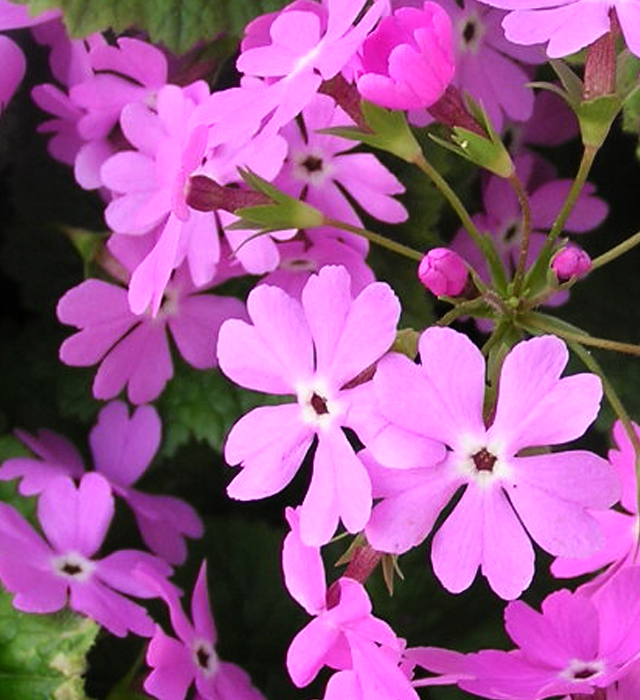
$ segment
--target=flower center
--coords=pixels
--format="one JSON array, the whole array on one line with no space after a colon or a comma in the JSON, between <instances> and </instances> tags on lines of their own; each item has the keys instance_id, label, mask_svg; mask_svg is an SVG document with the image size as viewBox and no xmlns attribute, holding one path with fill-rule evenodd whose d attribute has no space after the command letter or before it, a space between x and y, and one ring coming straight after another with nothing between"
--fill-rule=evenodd
<instances>
[{"instance_id":1,"label":"flower center","mask_svg":"<svg viewBox=\"0 0 640 700\"><path fill-rule=\"evenodd\" d=\"M604 669L604 665L602 661L585 661L573 659L565 670L560 674L563 676L571 680L582 681L588 681L603 674Z\"/></svg>"},{"instance_id":2,"label":"flower center","mask_svg":"<svg viewBox=\"0 0 640 700\"><path fill-rule=\"evenodd\" d=\"M95 567L94 563L77 553L70 552L62 556L54 558L52 562L54 571L61 577L78 581L86 581L91 575Z\"/></svg>"},{"instance_id":3,"label":"flower center","mask_svg":"<svg viewBox=\"0 0 640 700\"><path fill-rule=\"evenodd\" d=\"M482 23L478 17L473 15L466 18L463 23L459 25L460 37L460 48L462 52L473 52L477 51L480 45L483 32L483 27Z\"/></svg>"},{"instance_id":4,"label":"flower center","mask_svg":"<svg viewBox=\"0 0 640 700\"><path fill-rule=\"evenodd\" d=\"M203 674L207 677L211 676L217 669L218 665L217 656L211 644L204 640L199 640L193 648L194 659L198 667L202 670Z\"/></svg>"},{"instance_id":5,"label":"flower center","mask_svg":"<svg viewBox=\"0 0 640 700\"><path fill-rule=\"evenodd\" d=\"M329 413L326 400L320 396L318 394L314 393L310 401L310 405L315 411L318 416L325 415Z\"/></svg>"},{"instance_id":6,"label":"flower center","mask_svg":"<svg viewBox=\"0 0 640 700\"><path fill-rule=\"evenodd\" d=\"M301 163L302 167L306 169L309 174L313 173L323 170L323 159L310 155Z\"/></svg>"},{"instance_id":7,"label":"flower center","mask_svg":"<svg viewBox=\"0 0 640 700\"><path fill-rule=\"evenodd\" d=\"M305 422L314 428L323 430L329 428L335 420L336 416L341 413L340 404L333 399L332 395L322 381L318 380L309 385L299 387L297 392L298 398L298 402L302 410L302 417Z\"/></svg>"},{"instance_id":8,"label":"flower center","mask_svg":"<svg viewBox=\"0 0 640 700\"><path fill-rule=\"evenodd\" d=\"M491 472L498 458L496 457L485 448L482 449L473 455L472 454L472 459L477 470L482 472L483 471Z\"/></svg>"}]
</instances>

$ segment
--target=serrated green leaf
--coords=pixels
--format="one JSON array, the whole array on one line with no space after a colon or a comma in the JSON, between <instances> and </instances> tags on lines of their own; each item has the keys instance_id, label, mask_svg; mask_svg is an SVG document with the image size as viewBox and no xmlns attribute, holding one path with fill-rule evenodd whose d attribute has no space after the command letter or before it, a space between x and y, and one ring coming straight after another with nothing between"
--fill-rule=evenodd
<instances>
[{"instance_id":1,"label":"serrated green leaf","mask_svg":"<svg viewBox=\"0 0 640 700\"><path fill-rule=\"evenodd\" d=\"M239 2L228 2L224 0L16 0L22 4L28 4L33 14L52 8L62 9L66 26L72 37L82 37L94 32L109 29L119 32L134 26L147 32L154 43L161 43L177 53L183 53L200 41L212 40L220 33L229 33L240 37L246 24L258 15L280 9L287 4L287 0L243 0Z\"/></svg>"},{"instance_id":2,"label":"serrated green leaf","mask_svg":"<svg viewBox=\"0 0 640 700\"><path fill-rule=\"evenodd\" d=\"M11 596L0 589L0 697L24 700L86 700L83 677L86 666L86 654L93 644L99 628L92 620L67 611L49 615L24 614L15 610L11 603Z\"/></svg>"},{"instance_id":3,"label":"serrated green leaf","mask_svg":"<svg viewBox=\"0 0 640 700\"><path fill-rule=\"evenodd\" d=\"M164 431L163 456L172 457L180 446L194 440L206 442L219 452L228 431L237 419L252 408L260 405L280 402L280 398L245 390L230 381L217 371L199 371L183 364L178 367L173 381L169 383L159 402L159 410L163 419Z\"/></svg>"}]
</instances>

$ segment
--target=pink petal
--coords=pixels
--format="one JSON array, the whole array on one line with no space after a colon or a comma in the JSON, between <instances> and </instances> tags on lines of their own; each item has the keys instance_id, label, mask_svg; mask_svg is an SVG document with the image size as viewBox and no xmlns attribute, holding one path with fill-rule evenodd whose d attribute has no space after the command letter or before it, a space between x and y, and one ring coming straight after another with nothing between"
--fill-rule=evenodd
<instances>
[{"instance_id":1,"label":"pink petal","mask_svg":"<svg viewBox=\"0 0 640 700\"><path fill-rule=\"evenodd\" d=\"M220 327L228 318L244 318L246 314L244 303L234 298L209 295L192 295L182 301L177 315L169 317L168 324L177 346L183 358L193 366L199 369L207 369L217 366L217 357L216 352Z\"/></svg>"},{"instance_id":2,"label":"pink petal","mask_svg":"<svg viewBox=\"0 0 640 700\"><path fill-rule=\"evenodd\" d=\"M38 503L38 517L43 530L48 540L59 553L65 553L71 550L76 551L87 557L91 557L99 548L104 540L114 513L114 499L108 481L100 475L92 472L84 475L77 489L69 477L61 477L53 482L42 494ZM61 503L65 503L65 509L60 508Z\"/></svg>"},{"instance_id":3,"label":"pink petal","mask_svg":"<svg viewBox=\"0 0 640 700\"><path fill-rule=\"evenodd\" d=\"M192 616L195 633L209 642L214 646L217 640L217 634L210 606L207 583L207 571L206 562L203 561L193 590L191 606Z\"/></svg>"},{"instance_id":4,"label":"pink petal","mask_svg":"<svg viewBox=\"0 0 640 700\"><path fill-rule=\"evenodd\" d=\"M132 403L140 404L155 400L173 374L173 369L165 332L163 325L147 323L140 325L118 343L103 361L95 377L93 388L95 398L106 400L115 397L128 383L128 396Z\"/></svg>"},{"instance_id":5,"label":"pink petal","mask_svg":"<svg viewBox=\"0 0 640 700\"><path fill-rule=\"evenodd\" d=\"M234 479L229 486L227 491L230 496L242 500L253 500L277 493L289 483L299 468L305 455L311 444L314 433L301 419L300 408L297 404L258 407L247 414L236 423L229 434L225 447L225 459L230 465L243 464L244 468Z\"/></svg>"},{"instance_id":6,"label":"pink petal","mask_svg":"<svg viewBox=\"0 0 640 700\"><path fill-rule=\"evenodd\" d=\"M90 433L90 443L95 463L95 468L114 483L123 486L129 486L136 482L149 465L159 447L161 436L161 423L156 410L150 406L139 406L129 418L129 409L123 402L115 401L102 408L97 423Z\"/></svg>"},{"instance_id":7,"label":"pink petal","mask_svg":"<svg viewBox=\"0 0 640 700\"><path fill-rule=\"evenodd\" d=\"M157 626L148 648L146 660L148 665L153 669L144 682L145 691L159 700L184 700L195 676L196 670L192 657L192 651L182 643L168 636Z\"/></svg>"},{"instance_id":8,"label":"pink petal","mask_svg":"<svg viewBox=\"0 0 640 700\"><path fill-rule=\"evenodd\" d=\"M460 485L460 481L447 478L448 467L444 464L428 469L415 470L415 485L394 497L386 498L376 505L366 528L367 539L376 550L397 554L403 553L423 542L434 527L435 521ZM408 473L403 470L402 474Z\"/></svg>"},{"instance_id":9,"label":"pink petal","mask_svg":"<svg viewBox=\"0 0 640 700\"><path fill-rule=\"evenodd\" d=\"M283 546L282 562L286 588L293 598L311 615L318 615L326 606L326 588L324 564L318 548L305 545L300 536L299 513L291 508L287 508L286 515L292 529L285 539Z\"/></svg>"},{"instance_id":10,"label":"pink petal","mask_svg":"<svg viewBox=\"0 0 640 700\"><path fill-rule=\"evenodd\" d=\"M483 495L479 488L467 487L461 499L434 537L431 556L434 572L444 587L452 593L458 593L467 589L473 582L482 559L483 521Z\"/></svg>"},{"instance_id":11,"label":"pink petal","mask_svg":"<svg viewBox=\"0 0 640 700\"><path fill-rule=\"evenodd\" d=\"M491 587L497 595L506 600L516 599L531 583L534 573L534 552L529 539L501 488L490 488L483 495L483 521L475 527L481 527L483 536L481 568Z\"/></svg>"},{"instance_id":12,"label":"pink petal","mask_svg":"<svg viewBox=\"0 0 640 700\"><path fill-rule=\"evenodd\" d=\"M158 576L167 577L172 573L172 568L165 562L146 552L135 550L119 550L109 555L97 563L96 574L100 580L111 588L129 595L142 598L151 598L157 596L157 591L150 589L142 579L131 574L139 566L143 566L156 572Z\"/></svg>"},{"instance_id":13,"label":"pink petal","mask_svg":"<svg viewBox=\"0 0 640 700\"><path fill-rule=\"evenodd\" d=\"M312 681L325 663L325 657L338 638L340 633L334 626L328 626L323 618L315 618L304 628L298 633L291 643L287 653L286 663L289 674L297 687L303 687Z\"/></svg>"},{"instance_id":14,"label":"pink petal","mask_svg":"<svg viewBox=\"0 0 640 700\"><path fill-rule=\"evenodd\" d=\"M568 354L565 344L555 336L543 336L518 343L506 357L502 370L495 418L488 434L500 440L508 451L515 453L525 447L559 444L580 437L598 414L602 393L601 382L597 376L590 374L580 374L560 379L560 375L568 360Z\"/></svg>"},{"instance_id":15,"label":"pink petal","mask_svg":"<svg viewBox=\"0 0 640 700\"><path fill-rule=\"evenodd\" d=\"M5 36L0 36L0 61L2 64L2 74L0 80L0 111L9 101L20 84L24 76L26 68L26 61L23 52L12 40Z\"/></svg>"},{"instance_id":16,"label":"pink petal","mask_svg":"<svg viewBox=\"0 0 640 700\"><path fill-rule=\"evenodd\" d=\"M582 506L562 500L546 491L527 484L519 484L508 489L509 497L516 511L533 540L546 551L557 556L576 557L589 556L604 545L604 537L596 521Z\"/></svg>"},{"instance_id":17,"label":"pink petal","mask_svg":"<svg viewBox=\"0 0 640 700\"><path fill-rule=\"evenodd\" d=\"M119 595L94 579L86 583L72 583L71 588L70 605L72 609L85 614L116 636L123 637L129 632L145 637L149 637L153 634L154 624L144 609L132 601Z\"/></svg>"}]
</instances>

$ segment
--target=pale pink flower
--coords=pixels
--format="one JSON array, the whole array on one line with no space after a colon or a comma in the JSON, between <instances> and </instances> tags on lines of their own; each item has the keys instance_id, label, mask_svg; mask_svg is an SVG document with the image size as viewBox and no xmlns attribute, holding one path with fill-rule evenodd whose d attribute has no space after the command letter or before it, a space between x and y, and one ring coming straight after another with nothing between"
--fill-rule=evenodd
<instances>
[{"instance_id":1,"label":"pale pink flower","mask_svg":"<svg viewBox=\"0 0 640 700\"><path fill-rule=\"evenodd\" d=\"M448 448L446 460L435 466L392 471L387 484L374 484L374 495L385 497L375 508L365 531L374 549L399 554L422 542L432 529L439 514L460 487L466 486L461 498L434 537L431 557L436 575L449 591L460 592L471 586L479 567L495 592L505 599L515 598L529 585L534 573L534 554L530 538L545 550L557 556L587 557L604 545L604 536L588 509L605 509L615 502L619 494L619 481L608 462L585 450L522 455L522 450L562 444L580 437L598 414L602 390L599 378L589 373L560 378L569 356L563 341L548 335L516 344L503 362L494 417L486 425L483 416L485 393L485 360L474 344L464 335L447 328L432 327L423 333L418 344L422 365L416 365L403 355L391 353L380 361L373 382L381 414L404 432L388 434L383 440L386 455L398 454L396 467L402 466L402 458L421 437L442 441Z\"/></svg>"},{"instance_id":2,"label":"pale pink flower","mask_svg":"<svg viewBox=\"0 0 640 700\"><path fill-rule=\"evenodd\" d=\"M292 596L314 619L293 639L287 654L287 668L294 683L301 688L312 681L323 666L351 673L329 684L327 698L337 691L333 685L352 684L370 700L417 700L417 695L399 666L404 644L386 623L372 615L371 603L362 584L350 578L342 577L327 590L324 567L319 549L306 545L301 538L299 512L289 508L286 515L291 529L285 540L283 548L283 567L286 585Z\"/></svg>"},{"instance_id":3,"label":"pale pink flower","mask_svg":"<svg viewBox=\"0 0 640 700\"><path fill-rule=\"evenodd\" d=\"M124 636L130 631L141 636L152 636L154 625L144 609L123 594L144 598L154 597L155 593L145 584L132 578L131 571L138 565L143 564L155 571L158 576L167 576L172 570L168 564L147 553L135 550L120 550L100 559L94 558L102 544L114 513L114 499L108 482L100 473L85 474L77 489L70 478L60 476L47 485L38 502L38 520L46 538L42 538L18 512L4 503L0 503L0 580L6 589L15 594L13 604L18 610L35 613L57 612L68 604L71 609L89 616L116 636Z\"/></svg>"},{"instance_id":4,"label":"pale pink flower","mask_svg":"<svg viewBox=\"0 0 640 700\"><path fill-rule=\"evenodd\" d=\"M277 493L292 480L316 435L318 439L311 482L301 509L302 538L310 544L322 545L332 537L340 519L350 532L359 532L367 522L371 506L370 484L366 470L354 452L342 428L350 426L349 412L352 394L348 384L370 367L388 350L394 339L400 309L398 301L391 289L384 283L371 283L354 299L348 274L344 268L327 266L307 281L299 302L278 288L264 285L253 290L248 299L248 310L253 325L233 319L222 325L218 346L220 369L240 386L279 395L293 395L297 402L254 409L234 425L226 441L225 458L229 464L243 467L228 488L229 496L243 500L253 500Z\"/></svg>"},{"instance_id":5,"label":"pale pink flower","mask_svg":"<svg viewBox=\"0 0 640 700\"><path fill-rule=\"evenodd\" d=\"M503 21L507 39L515 44L528 45L548 42L547 53L550 58L559 58L575 53L593 43L611 29L611 19L612 11L616 13L625 41L630 51L640 57L640 0L481 0L488 4L511 11Z\"/></svg>"}]
</instances>

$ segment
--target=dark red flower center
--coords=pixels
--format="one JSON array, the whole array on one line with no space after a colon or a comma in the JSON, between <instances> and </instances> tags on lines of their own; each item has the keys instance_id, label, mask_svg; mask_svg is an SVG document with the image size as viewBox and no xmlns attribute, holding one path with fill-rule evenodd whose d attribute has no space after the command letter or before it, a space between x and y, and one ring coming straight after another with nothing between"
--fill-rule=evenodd
<instances>
[{"instance_id":1,"label":"dark red flower center","mask_svg":"<svg viewBox=\"0 0 640 700\"><path fill-rule=\"evenodd\" d=\"M317 394L315 392L311 398L310 403L316 414L320 416L325 415L329 413L327 406L326 400Z\"/></svg>"},{"instance_id":2,"label":"dark red flower center","mask_svg":"<svg viewBox=\"0 0 640 700\"><path fill-rule=\"evenodd\" d=\"M478 471L492 471L497 459L494 455L487 451L486 448L482 448L481 450L472 456L473 461L475 466Z\"/></svg>"}]
</instances>

